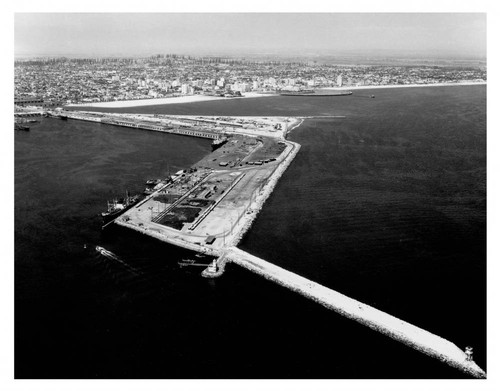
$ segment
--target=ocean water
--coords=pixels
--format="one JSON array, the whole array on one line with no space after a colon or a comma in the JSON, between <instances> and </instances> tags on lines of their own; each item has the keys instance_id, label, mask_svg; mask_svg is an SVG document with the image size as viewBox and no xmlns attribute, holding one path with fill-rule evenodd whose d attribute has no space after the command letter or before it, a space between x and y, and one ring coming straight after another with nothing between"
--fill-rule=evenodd
<instances>
[{"instance_id":1,"label":"ocean water","mask_svg":"<svg viewBox=\"0 0 500 391\"><path fill-rule=\"evenodd\" d=\"M210 151L210 141L84 122L45 119L29 131L15 134L15 374L17 378L463 378L462 373L231 264L222 278L213 281L200 278L201 267L180 268L177 262L193 254L127 230L116 228L101 233L98 213L106 208L106 200L123 193L142 191L144 181L191 165ZM344 115L343 119L321 118L308 119L288 136L303 145L240 246L247 251L453 341L460 347L474 346L476 362L486 370L486 90L484 86L376 90L347 97L323 98L273 97L145 107L115 111L147 113L223 115ZM98 244L117 254L129 267L100 256L92 248Z\"/></svg>"}]
</instances>

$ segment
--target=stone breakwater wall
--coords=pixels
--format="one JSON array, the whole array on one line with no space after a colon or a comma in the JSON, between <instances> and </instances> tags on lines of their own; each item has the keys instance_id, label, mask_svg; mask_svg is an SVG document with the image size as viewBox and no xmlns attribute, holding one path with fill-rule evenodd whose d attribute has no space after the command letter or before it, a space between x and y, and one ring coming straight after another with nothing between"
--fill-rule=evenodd
<instances>
[{"instance_id":1,"label":"stone breakwater wall","mask_svg":"<svg viewBox=\"0 0 500 391\"><path fill-rule=\"evenodd\" d=\"M476 378L485 378L486 374L479 366L472 361L468 361L465 353L454 344L447 340L411 324L344 295L266 261L233 247L226 250L226 257L235 263L267 279L292 290L344 316L360 323L429 356L435 358Z\"/></svg>"},{"instance_id":2,"label":"stone breakwater wall","mask_svg":"<svg viewBox=\"0 0 500 391\"><path fill-rule=\"evenodd\" d=\"M277 183L300 149L300 144L288 141L287 142L291 148L283 162L280 163L271 175L267 182L261 189L254 202L250 204L253 213L243 215L239 221L237 231L228 243L227 246L236 246L240 241L248 230L250 229L258 214L261 210L264 204L273 191Z\"/></svg>"},{"instance_id":3,"label":"stone breakwater wall","mask_svg":"<svg viewBox=\"0 0 500 391\"><path fill-rule=\"evenodd\" d=\"M222 255L216 262L217 267L217 271L213 272L209 271L209 268L203 270L201 274L203 277L208 278L215 278L220 277L224 273L226 264L228 261L225 255Z\"/></svg>"},{"instance_id":4,"label":"stone breakwater wall","mask_svg":"<svg viewBox=\"0 0 500 391\"><path fill-rule=\"evenodd\" d=\"M288 129L287 130L284 136L286 137L292 130L300 126L304 121L306 117L302 117L301 119L290 128Z\"/></svg>"}]
</instances>

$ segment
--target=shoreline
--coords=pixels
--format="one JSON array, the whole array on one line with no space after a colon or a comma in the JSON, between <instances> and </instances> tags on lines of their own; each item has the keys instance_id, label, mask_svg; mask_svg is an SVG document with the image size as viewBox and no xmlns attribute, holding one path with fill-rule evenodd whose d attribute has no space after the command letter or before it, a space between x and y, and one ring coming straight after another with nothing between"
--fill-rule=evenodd
<instances>
[{"instance_id":1,"label":"shoreline","mask_svg":"<svg viewBox=\"0 0 500 391\"><path fill-rule=\"evenodd\" d=\"M125 108L134 107L151 106L173 104L181 104L201 102L221 100L247 99L273 96L277 96L279 94L264 94L256 92L249 92L240 97L225 97L201 95L193 95L170 97L161 98L141 99L120 101L102 102L97 102L65 105L64 108L75 108L79 107L100 108Z\"/></svg>"},{"instance_id":2,"label":"shoreline","mask_svg":"<svg viewBox=\"0 0 500 391\"><path fill-rule=\"evenodd\" d=\"M222 100L259 98L279 96L280 92L269 93L251 92L247 92L243 96L230 98L226 97L201 95L194 95L158 98L101 102L97 102L65 105L64 108L77 108L81 107L92 108L125 108L174 104L182 104ZM316 90L335 90L339 91L360 90L399 88L430 87L464 86L481 85L487 85L487 82L460 82L456 83L442 83L420 84L383 85L350 86L334 87L325 87L319 88Z\"/></svg>"},{"instance_id":3,"label":"shoreline","mask_svg":"<svg viewBox=\"0 0 500 391\"><path fill-rule=\"evenodd\" d=\"M377 85L355 86L329 87L318 88L318 90L336 90L340 91L357 90L379 89L400 88L406 88L429 87L437 87L460 86L487 85L487 82L461 82L457 83L442 83L420 84L412 84L390 85Z\"/></svg>"}]
</instances>

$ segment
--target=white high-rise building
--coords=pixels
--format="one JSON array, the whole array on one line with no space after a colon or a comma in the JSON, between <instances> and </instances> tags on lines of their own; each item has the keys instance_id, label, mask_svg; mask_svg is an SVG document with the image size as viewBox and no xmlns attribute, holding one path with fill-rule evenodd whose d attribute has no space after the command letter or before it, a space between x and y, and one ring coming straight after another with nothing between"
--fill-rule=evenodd
<instances>
[{"instance_id":1,"label":"white high-rise building","mask_svg":"<svg viewBox=\"0 0 500 391\"><path fill-rule=\"evenodd\" d=\"M342 79L342 75L339 75L337 78L337 85L338 87L342 87L343 80Z\"/></svg>"},{"instance_id":2,"label":"white high-rise building","mask_svg":"<svg viewBox=\"0 0 500 391\"><path fill-rule=\"evenodd\" d=\"M181 87L181 93L187 95L185 94L189 94L189 85L187 84L182 84Z\"/></svg>"},{"instance_id":3,"label":"white high-rise building","mask_svg":"<svg viewBox=\"0 0 500 391\"><path fill-rule=\"evenodd\" d=\"M217 81L217 86L222 87L226 86L225 85L225 80L223 77L221 78Z\"/></svg>"},{"instance_id":4,"label":"white high-rise building","mask_svg":"<svg viewBox=\"0 0 500 391\"><path fill-rule=\"evenodd\" d=\"M247 83L245 82L240 84L240 91L242 92L246 92L250 91L250 85Z\"/></svg>"}]
</instances>

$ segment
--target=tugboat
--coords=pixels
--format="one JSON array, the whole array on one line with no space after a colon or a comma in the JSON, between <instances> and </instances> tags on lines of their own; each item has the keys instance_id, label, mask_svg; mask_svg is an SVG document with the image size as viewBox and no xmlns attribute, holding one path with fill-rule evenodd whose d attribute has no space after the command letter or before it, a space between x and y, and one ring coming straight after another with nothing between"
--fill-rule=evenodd
<instances>
[{"instance_id":1,"label":"tugboat","mask_svg":"<svg viewBox=\"0 0 500 391\"><path fill-rule=\"evenodd\" d=\"M127 190L126 198L116 199L108 202L108 208L106 212L102 212L101 216L103 220L103 224L106 225L129 209L139 202L141 199L140 195L130 196Z\"/></svg>"}]
</instances>

